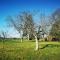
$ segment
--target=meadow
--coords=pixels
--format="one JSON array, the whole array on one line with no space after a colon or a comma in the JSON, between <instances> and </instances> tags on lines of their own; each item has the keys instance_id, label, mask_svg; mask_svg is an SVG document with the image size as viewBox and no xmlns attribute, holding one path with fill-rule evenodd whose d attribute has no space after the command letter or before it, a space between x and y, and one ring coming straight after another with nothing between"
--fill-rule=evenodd
<instances>
[{"instance_id":1,"label":"meadow","mask_svg":"<svg viewBox=\"0 0 60 60\"><path fill-rule=\"evenodd\" d=\"M34 40L30 41L24 40L21 44L20 40L15 39L14 41L13 39L11 40L12 39L8 40L0 41L0 60L60 60L60 42L40 42L39 40L39 50L37 51L35 51L35 41Z\"/></svg>"}]
</instances>

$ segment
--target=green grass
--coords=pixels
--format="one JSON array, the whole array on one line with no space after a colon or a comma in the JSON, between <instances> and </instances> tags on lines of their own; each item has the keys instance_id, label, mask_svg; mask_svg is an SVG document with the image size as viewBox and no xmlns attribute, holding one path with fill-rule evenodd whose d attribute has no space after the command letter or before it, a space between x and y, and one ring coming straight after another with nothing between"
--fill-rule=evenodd
<instances>
[{"instance_id":1,"label":"green grass","mask_svg":"<svg viewBox=\"0 0 60 60\"><path fill-rule=\"evenodd\" d=\"M7 39L5 42L4 40L4 44L1 40L0 43L0 60L60 60L60 42L39 42L39 50L37 51L33 50L35 49L35 41L23 41L21 44L20 40L10 40L8 41Z\"/></svg>"}]
</instances>

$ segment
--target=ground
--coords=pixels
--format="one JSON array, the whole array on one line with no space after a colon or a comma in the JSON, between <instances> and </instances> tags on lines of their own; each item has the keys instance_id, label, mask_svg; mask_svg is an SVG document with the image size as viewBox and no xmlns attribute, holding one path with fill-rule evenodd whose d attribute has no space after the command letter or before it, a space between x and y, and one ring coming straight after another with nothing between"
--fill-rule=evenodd
<instances>
[{"instance_id":1,"label":"ground","mask_svg":"<svg viewBox=\"0 0 60 60\"><path fill-rule=\"evenodd\" d=\"M39 50L37 51L35 51L35 41L23 41L21 44L20 40L5 40L7 41L2 42L4 41L0 41L0 60L60 60L60 42L39 42Z\"/></svg>"}]
</instances>

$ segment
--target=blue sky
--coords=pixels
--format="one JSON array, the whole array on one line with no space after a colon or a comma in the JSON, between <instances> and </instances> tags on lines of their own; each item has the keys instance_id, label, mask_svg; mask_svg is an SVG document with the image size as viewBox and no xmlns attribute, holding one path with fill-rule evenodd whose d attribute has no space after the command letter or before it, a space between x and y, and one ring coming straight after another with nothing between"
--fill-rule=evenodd
<instances>
[{"instance_id":1,"label":"blue sky","mask_svg":"<svg viewBox=\"0 0 60 60\"><path fill-rule=\"evenodd\" d=\"M5 21L7 16L12 15L10 16L14 16L18 14L19 12L24 11L31 11L31 12L35 10L36 11L45 12L46 15L49 15L58 8L60 8L60 0L0 0L0 30L4 30L4 31L8 30L6 21ZM37 21L36 19L35 21Z\"/></svg>"}]
</instances>

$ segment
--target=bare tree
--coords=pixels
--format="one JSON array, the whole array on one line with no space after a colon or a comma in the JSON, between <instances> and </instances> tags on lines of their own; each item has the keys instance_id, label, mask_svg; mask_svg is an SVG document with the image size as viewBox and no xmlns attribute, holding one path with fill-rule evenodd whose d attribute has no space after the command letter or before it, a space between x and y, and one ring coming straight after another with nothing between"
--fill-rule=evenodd
<instances>
[{"instance_id":1,"label":"bare tree","mask_svg":"<svg viewBox=\"0 0 60 60\"><path fill-rule=\"evenodd\" d=\"M30 32L33 32L34 22L33 21L33 17L31 13L29 12L21 12L23 13L19 14L14 20L10 15L7 20L9 20L10 25L11 25L20 33L22 39L22 36L23 38L23 34L27 35L29 41L30 35L31 33L32 35L34 34ZM21 42L22 40L21 38ZM32 36L31 35L31 37L32 37Z\"/></svg>"},{"instance_id":2,"label":"bare tree","mask_svg":"<svg viewBox=\"0 0 60 60\"><path fill-rule=\"evenodd\" d=\"M30 37L30 34L33 34L34 28L33 30L34 26L34 23L32 14L28 12L23 12L22 17L20 14L21 18L22 19L23 19L24 26L23 30L27 36L28 37L28 41ZM24 34L24 33L23 32L23 34Z\"/></svg>"},{"instance_id":3,"label":"bare tree","mask_svg":"<svg viewBox=\"0 0 60 60\"><path fill-rule=\"evenodd\" d=\"M23 27L22 21L18 18L18 16L14 19L10 16L8 16L7 19L9 23L9 26L13 26L19 33L21 38L21 42L22 42L22 38L23 32L22 33ZM16 20L16 18L17 18L17 19Z\"/></svg>"}]
</instances>

